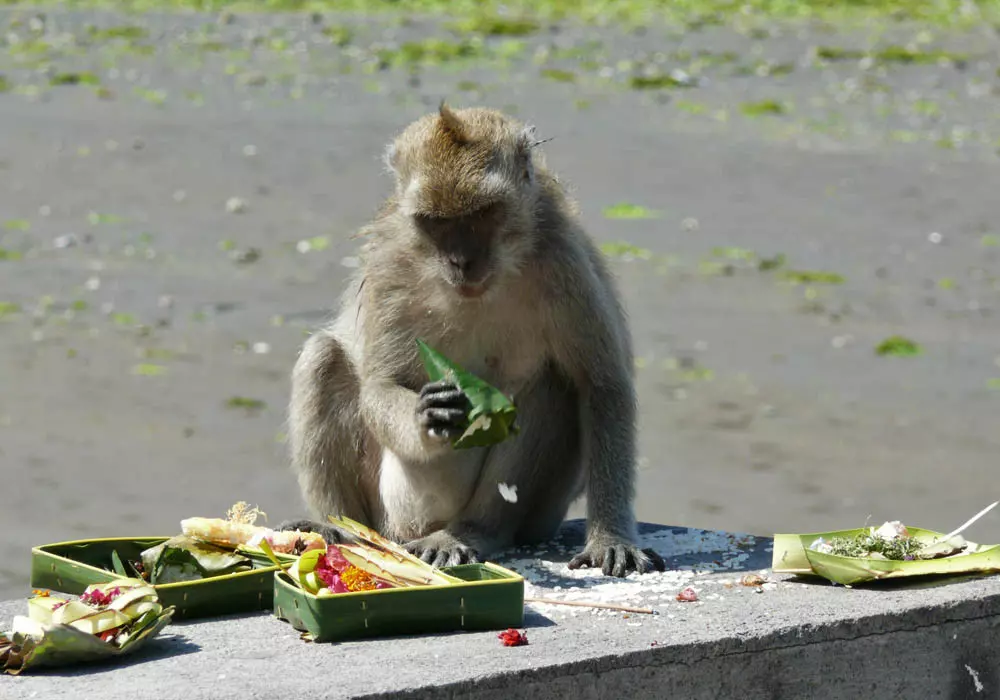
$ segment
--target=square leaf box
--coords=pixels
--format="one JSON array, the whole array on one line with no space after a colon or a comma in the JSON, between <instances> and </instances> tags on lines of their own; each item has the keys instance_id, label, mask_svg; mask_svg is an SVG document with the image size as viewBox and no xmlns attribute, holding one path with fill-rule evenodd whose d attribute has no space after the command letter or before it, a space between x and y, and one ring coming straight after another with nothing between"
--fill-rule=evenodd
<instances>
[{"instance_id":1,"label":"square leaf box","mask_svg":"<svg viewBox=\"0 0 1000 700\"><path fill-rule=\"evenodd\" d=\"M462 579L463 583L395 588L317 596L300 589L284 571L274 575L274 614L317 642L338 641L375 637L465 631L502 630L523 625L524 611L524 578L518 574L492 563L483 563L441 568L442 572Z\"/></svg>"},{"instance_id":2,"label":"square leaf box","mask_svg":"<svg viewBox=\"0 0 1000 700\"><path fill-rule=\"evenodd\" d=\"M176 606L175 619L188 619L267 610L273 610L274 575L278 568L261 551L237 548L238 552L250 558L253 568L247 571L190 581L154 585L163 606ZM30 583L32 587L79 595L91 584L109 582L123 578L112 569L112 552L116 550L122 561L139 559L142 551L166 541L169 537L125 537L67 541L33 547ZM277 554L279 561L290 564L298 558L291 555Z\"/></svg>"}]
</instances>

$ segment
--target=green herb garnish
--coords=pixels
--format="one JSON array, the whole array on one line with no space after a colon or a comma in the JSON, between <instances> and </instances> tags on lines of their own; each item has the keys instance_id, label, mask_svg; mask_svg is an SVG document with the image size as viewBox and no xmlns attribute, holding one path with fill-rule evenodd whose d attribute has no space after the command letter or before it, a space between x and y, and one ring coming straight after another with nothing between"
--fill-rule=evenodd
<instances>
[{"instance_id":1,"label":"green herb garnish","mask_svg":"<svg viewBox=\"0 0 1000 700\"><path fill-rule=\"evenodd\" d=\"M835 555L856 558L868 558L877 553L888 560L909 560L916 559L922 547L922 543L914 538L901 537L889 539L873 534L860 534L853 537L836 537L829 540L829 545L832 549L829 553Z\"/></svg>"}]
</instances>

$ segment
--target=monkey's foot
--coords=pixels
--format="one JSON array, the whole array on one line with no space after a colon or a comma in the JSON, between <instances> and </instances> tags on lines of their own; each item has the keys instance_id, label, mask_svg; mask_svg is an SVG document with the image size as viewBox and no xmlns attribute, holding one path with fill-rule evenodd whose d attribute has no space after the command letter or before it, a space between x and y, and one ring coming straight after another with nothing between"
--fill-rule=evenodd
<instances>
[{"instance_id":1,"label":"monkey's foot","mask_svg":"<svg viewBox=\"0 0 1000 700\"><path fill-rule=\"evenodd\" d=\"M478 551L466 545L457 538L441 529L425 537L408 542L404 546L407 551L435 567L455 566L460 564L479 563Z\"/></svg>"},{"instance_id":2,"label":"monkey's foot","mask_svg":"<svg viewBox=\"0 0 1000 700\"><path fill-rule=\"evenodd\" d=\"M584 566L591 568L601 568L604 575L624 578L630 571L637 571L639 574L665 570L665 562L653 549L641 549L629 542L611 538L602 538L588 543L583 552L575 556L568 564L569 569L578 569Z\"/></svg>"},{"instance_id":3,"label":"monkey's foot","mask_svg":"<svg viewBox=\"0 0 1000 700\"><path fill-rule=\"evenodd\" d=\"M300 532L310 532L319 534L323 537L327 544L346 544L356 542L356 538L352 535L331 524L326 524L306 519L300 519L298 520L287 520L279 524L276 530L281 531L287 531L296 530Z\"/></svg>"}]
</instances>

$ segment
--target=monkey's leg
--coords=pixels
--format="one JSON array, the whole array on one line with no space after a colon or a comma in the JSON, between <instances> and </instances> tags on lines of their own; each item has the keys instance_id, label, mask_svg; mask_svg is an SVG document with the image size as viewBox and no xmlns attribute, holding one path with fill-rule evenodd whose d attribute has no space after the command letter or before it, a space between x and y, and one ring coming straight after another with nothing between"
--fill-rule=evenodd
<instances>
[{"instance_id":1,"label":"monkey's leg","mask_svg":"<svg viewBox=\"0 0 1000 700\"><path fill-rule=\"evenodd\" d=\"M345 541L345 534L325 522L328 515L343 515L373 527L379 527L380 510L377 501L377 474L377 459L381 452L360 416L359 377L351 359L337 338L327 331L319 331L307 340L293 370L291 398L289 410L289 440L293 468L297 475L302 495L312 514L319 522L305 520L284 522L279 528L319 531L329 541Z\"/></svg>"},{"instance_id":2,"label":"monkey's leg","mask_svg":"<svg viewBox=\"0 0 1000 700\"><path fill-rule=\"evenodd\" d=\"M513 544L545 541L554 535L573 500L581 494L584 484L577 394L571 384L554 371L546 370L526 392L516 397L519 432L491 449L472 497L461 512L443 529L406 544L407 549L435 566L446 566L483 559ZM516 488L516 502L509 502L500 494L500 483Z\"/></svg>"}]
</instances>

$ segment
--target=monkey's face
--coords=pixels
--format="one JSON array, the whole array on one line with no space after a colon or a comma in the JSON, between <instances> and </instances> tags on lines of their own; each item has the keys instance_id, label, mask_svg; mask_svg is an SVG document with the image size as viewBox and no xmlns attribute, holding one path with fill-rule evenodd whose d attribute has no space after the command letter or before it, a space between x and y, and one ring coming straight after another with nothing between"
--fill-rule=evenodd
<instances>
[{"instance_id":1,"label":"monkey's face","mask_svg":"<svg viewBox=\"0 0 1000 700\"><path fill-rule=\"evenodd\" d=\"M504 237L505 207L499 203L494 203L467 214L450 217L438 217L421 214L414 215L413 219L416 231L424 247L431 252L430 257L438 275L459 295L466 298L477 298L482 296L496 280L498 263L497 246L501 244Z\"/></svg>"},{"instance_id":2,"label":"monkey's face","mask_svg":"<svg viewBox=\"0 0 1000 700\"><path fill-rule=\"evenodd\" d=\"M532 150L535 144L533 128L519 124L496 111L479 108L453 111L443 105L437 115L430 115L413 123L387 148L385 162L395 174L399 213L414 224L405 228L415 231L418 257L430 262L423 270L429 275L442 280L464 298L478 298L497 288L504 277L515 274L532 248L534 214L538 193Z\"/></svg>"}]
</instances>

